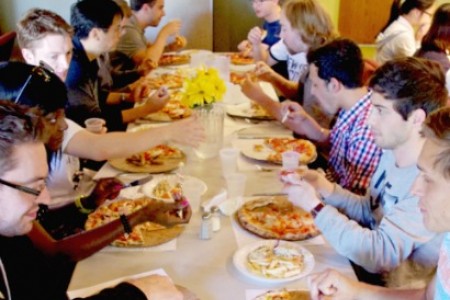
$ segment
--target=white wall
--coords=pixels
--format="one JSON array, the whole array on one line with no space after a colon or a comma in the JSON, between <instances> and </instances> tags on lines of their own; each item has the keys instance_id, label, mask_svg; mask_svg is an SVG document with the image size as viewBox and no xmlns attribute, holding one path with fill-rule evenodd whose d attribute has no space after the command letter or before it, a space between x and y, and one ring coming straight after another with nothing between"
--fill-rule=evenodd
<instances>
[{"instance_id":1,"label":"white wall","mask_svg":"<svg viewBox=\"0 0 450 300\"><path fill-rule=\"evenodd\" d=\"M160 25L161 26L171 19L176 18L183 20L183 27L181 33L188 38L188 48L208 49L212 49L212 0L166 0L166 17L164 17ZM31 8L38 7L51 10L59 14L69 22L70 11L70 7L76 0L0 0L0 30L3 32L14 30L15 25L24 13ZM152 28L146 31L146 36L152 38L157 31Z\"/></svg>"}]
</instances>

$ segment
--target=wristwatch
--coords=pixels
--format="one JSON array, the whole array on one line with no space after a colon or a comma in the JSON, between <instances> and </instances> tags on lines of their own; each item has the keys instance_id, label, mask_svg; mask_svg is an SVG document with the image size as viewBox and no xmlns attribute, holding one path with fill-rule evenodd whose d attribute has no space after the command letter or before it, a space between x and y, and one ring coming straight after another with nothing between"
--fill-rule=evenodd
<instances>
[{"instance_id":1,"label":"wristwatch","mask_svg":"<svg viewBox=\"0 0 450 300\"><path fill-rule=\"evenodd\" d=\"M312 212L310 212L314 219L317 215L325 206L321 201L320 203L315 206L311 211Z\"/></svg>"}]
</instances>

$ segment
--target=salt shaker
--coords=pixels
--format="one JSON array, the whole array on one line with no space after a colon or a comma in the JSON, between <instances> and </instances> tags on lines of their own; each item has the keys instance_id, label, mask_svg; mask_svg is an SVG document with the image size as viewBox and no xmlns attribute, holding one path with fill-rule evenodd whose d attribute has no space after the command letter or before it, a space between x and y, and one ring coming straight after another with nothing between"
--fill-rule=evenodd
<instances>
[{"instance_id":1,"label":"salt shaker","mask_svg":"<svg viewBox=\"0 0 450 300\"><path fill-rule=\"evenodd\" d=\"M221 227L220 212L218 206L213 206L211 207L212 223L212 230L215 232L219 231Z\"/></svg>"},{"instance_id":2,"label":"salt shaker","mask_svg":"<svg viewBox=\"0 0 450 300\"><path fill-rule=\"evenodd\" d=\"M211 239L212 235L212 216L210 212L204 212L202 215L202 219L199 236L201 240L206 240Z\"/></svg>"}]
</instances>

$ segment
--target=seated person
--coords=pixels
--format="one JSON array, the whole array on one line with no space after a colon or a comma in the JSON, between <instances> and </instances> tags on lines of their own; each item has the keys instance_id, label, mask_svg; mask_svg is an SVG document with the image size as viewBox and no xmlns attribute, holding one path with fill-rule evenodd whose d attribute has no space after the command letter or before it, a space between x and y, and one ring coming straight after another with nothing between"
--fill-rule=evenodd
<instances>
[{"instance_id":1,"label":"seated person","mask_svg":"<svg viewBox=\"0 0 450 300\"><path fill-rule=\"evenodd\" d=\"M122 93L104 93L99 89L98 66L97 58L102 54L114 50L120 36L120 26L122 18L122 11L118 5L111 0L102 0L96 1L80 0L73 5L71 11L71 24L74 29L73 47L74 51L70 64L66 81L68 92L69 104L67 110L67 114L72 120L81 125L90 117L100 117L106 120L107 126L111 131L124 130L127 123L131 122L152 112L158 111L165 106L169 97L167 90L163 88L146 100L146 104L134 108L122 109L120 104L124 99ZM100 16L97 11L104 11Z\"/></svg>"},{"instance_id":2,"label":"seated person","mask_svg":"<svg viewBox=\"0 0 450 300\"><path fill-rule=\"evenodd\" d=\"M262 29L257 26L252 28L249 32L246 40L242 41L238 46L238 50L242 53L243 56L249 56L255 58L255 60L266 60L268 53L268 48L280 40L280 33L281 29L280 18L281 9L279 0L270 0L266 1L262 0L252 0L252 7L257 17L263 19L264 21Z\"/></svg>"},{"instance_id":3,"label":"seated person","mask_svg":"<svg viewBox=\"0 0 450 300\"><path fill-rule=\"evenodd\" d=\"M448 54L450 51L450 30L444 30L450 28L450 3L443 4L435 11L430 28L423 38L422 40L421 47L415 55L416 57L420 57L436 61L441 65L446 76L446 81L447 89L450 90L450 61Z\"/></svg>"},{"instance_id":4,"label":"seated person","mask_svg":"<svg viewBox=\"0 0 450 300\"><path fill-rule=\"evenodd\" d=\"M394 270L399 274L407 269L406 273L412 273L414 268L421 271L414 273L417 278L432 273L437 262L439 244L442 237L425 229L422 222L417 221L420 217L418 198L408 193L419 173L416 164L425 139L421 137L422 124L428 114L445 105L447 97L443 75L438 65L421 59L406 58L388 62L376 71L370 82L370 86L373 91L371 101L373 108L367 121L375 140L376 145L384 149L380 162L370 182L370 192L364 196L356 195L327 180L316 171L308 171L303 175L306 182L311 182L327 205L316 215L315 222L326 239L338 252L372 273L388 273ZM292 186L289 198L309 210L318 205L322 208L323 202L314 195L308 197L303 189ZM405 282L398 283L393 272L389 277L390 284L405 284ZM409 261L400 268L403 261Z\"/></svg>"},{"instance_id":5,"label":"seated person","mask_svg":"<svg viewBox=\"0 0 450 300\"><path fill-rule=\"evenodd\" d=\"M150 70L157 66L158 62L164 51L175 51L185 47L187 43L187 39L179 35L181 24L181 20L172 20L162 27L153 43L148 43L144 34L145 29L149 27L157 27L165 14L164 7L164 0L130 0L130 7L133 14L128 20L123 29L124 31L117 46L117 51L121 52L133 60L136 66L148 65ZM172 43L168 43L169 38L176 37Z\"/></svg>"},{"instance_id":6,"label":"seated person","mask_svg":"<svg viewBox=\"0 0 450 300\"><path fill-rule=\"evenodd\" d=\"M308 53L310 79L312 84L312 92L316 97L323 110L331 114L339 113L335 124L330 130L320 126L298 103L290 101L282 102L279 114L285 117L285 124L295 132L322 145L328 159L327 176L333 181L338 183L343 187L359 194L364 194L379 161L381 150L375 143L367 121L372 107L370 101L373 93L363 86L362 75L364 65L361 51L355 43L347 39L336 39Z\"/></svg>"},{"instance_id":7,"label":"seated person","mask_svg":"<svg viewBox=\"0 0 450 300\"><path fill-rule=\"evenodd\" d=\"M41 137L48 135L45 128L36 125L52 123L41 119L37 113L4 102L0 106L0 150L1 155L0 188L0 259L2 270L0 277L0 292L8 299L29 299L31 294L41 299L68 300L66 292L78 258L87 254L73 253L80 249L80 243L92 248L100 249L123 233L126 226L121 224L121 220L116 220L95 229L56 242L44 232L38 223L33 222L37 216L39 205L49 204L50 199L45 184L48 171L44 144L35 138L37 132ZM104 290L86 299L160 299L165 296L171 299L183 299L170 280L160 277L144 277L119 284L113 288ZM176 215L176 206L156 202L155 203L125 217L131 227L147 219L169 225L187 222L190 216L190 210L186 210L186 219L179 219ZM45 253L41 249L47 243L56 247L44 247Z\"/></svg>"},{"instance_id":8,"label":"seated person","mask_svg":"<svg viewBox=\"0 0 450 300\"><path fill-rule=\"evenodd\" d=\"M323 113L318 106L317 101L311 94L309 80L307 80L308 64L306 57L309 49L313 49L336 37L333 25L329 16L320 4L315 0L289 0L283 4L280 19L282 29L280 34L281 40L274 44L269 50L269 55L266 61L267 65L262 62L257 63L255 72L259 79L270 82L278 91L285 98L299 101L309 113L313 115L322 125L328 128L333 116ZM242 90L245 95L265 108L272 115L280 121L278 104L274 104L272 100L261 90L255 91L259 86L251 80L246 80L242 86ZM287 79L267 66L272 66L280 62L287 62L287 69L288 77Z\"/></svg>"},{"instance_id":9,"label":"seated person","mask_svg":"<svg viewBox=\"0 0 450 300\"><path fill-rule=\"evenodd\" d=\"M311 276L310 287L312 299L356 299L367 300L371 299L400 300L406 299L413 300L430 299L441 300L450 299L450 262L449 258L450 248L450 219L449 215L450 205L448 198L450 191L450 167L448 157L450 149L450 108L446 107L431 114L426 120L424 130L426 141L420 154L417 163L420 173L411 189L411 193L419 199L421 218L414 222L423 222L428 230L446 235L440 250L437 272L426 288L404 289L389 289L352 281L335 271L330 270Z\"/></svg>"},{"instance_id":10,"label":"seated person","mask_svg":"<svg viewBox=\"0 0 450 300\"><path fill-rule=\"evenodd\" d=\"M422 37L428 30L435 0L394 0L392 4L390 16L388 21L376 38L377 51L376 56L376 60L380 65L390 60L403 57L413 56L416 51L419 47Z\"/></svg>"},{"instance_id":11,"label":"seated person","mask_svg":"<svg viewBox=\"0 0 450 300\"><path fill-rule=\"evenodd\" d=\"M82 180L80 185L75 179L80 167L78 158L92 159L98 161L114 158L126 157L146 150L159 144L172 143L179 143L191 146L197 146L203 139L203 129L201 124L194 118L179 121L163 127L147 129L135 132L115 132L103 134L97 134L91 133L69 119L65 119L64 109L67 101L67 91L64 84L56 76L44 68L31 66L18 62L5 62L0 64L0 98L33 107L37 106L41 108L47 117L55 120L57 127L54 133L55 137L51 139L47 146L51 152L50 159L50 174L47 183L52 199L52 206L58 206L72 201L81 195L89 193L92 188L92 181ZM46 51L36 46L35 50L36 58L45 57ZM47 41L48 37L46 37L43 44Z\"/></svg>"}]
</instances>

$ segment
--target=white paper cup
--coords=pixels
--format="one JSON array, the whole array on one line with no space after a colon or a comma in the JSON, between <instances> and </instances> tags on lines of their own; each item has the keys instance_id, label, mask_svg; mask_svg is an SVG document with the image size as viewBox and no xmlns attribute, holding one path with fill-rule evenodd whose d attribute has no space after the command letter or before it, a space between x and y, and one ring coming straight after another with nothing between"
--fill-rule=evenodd
<instances>
[{"instance_id":1,"label":"white paper cup","mask_svg":"<svg viewBox=\"0 0 450 300\"><path fill-rule=\"evenodd\" d=\"M85 120L84 124L85 124L87 130L93 133L101 133L104 125L106 124L105 120L100 118L90 118L86 120Z\"/></svg>"},{"instance_id":2,"label":"white paper cup","mask_svg":"<svg viewBox=\"0 0 450 300\"><path fill-rule=\"evenodd\" d=\"M237 207L239 207L242 201L243 196L244 196L247 177L245 174L238 173L234 173L229 175L224 179L226 179L227 193L228 199L233 200L235 203Z\"/></svg>"},{"instance_id":3,"label":"white paper cup","mask_svg":"<svg viewBox=\"0 0 450 300\"><path fill-rule=\"evenodd\" d=\"M184 196L186 197L190 204L193 212L198 212L200 207L201 201L201 195L203 191L203 187L194 181L190 181L188 180L182 184L182 188Z\"/></svg>"},{"instance_id":4,"label":"white paper cup","mask_svg":"<svg viewBox=\"0 0 450 300\"><path fill-rule=\"evenodd\" d=\"M298 152L294 151L286 151L282 153L282 165L283 169L290 170L294 170L298 168L299 167L299 163L300 155Z\"/></svg>"},{"instance_id":5,"label":"white paper cup","mask_svg":"<svg viewBox=\"0 0 450 300\"><path fill-rule=\"evenodd\" d=\"M230 80L230 57L222 55L216 55L214 59L212 64L212 68L213 67L217 68L218 71L220 76L225 82L229 82Z\"/></svg>"},{"instance_id":6,"label":"white paper cup","mask_svg":"<svg viewBox=\"0 0 450 300\"><path fill-rule=\"evenodd\" d=\"M237 160L239 152L239 150L234 148L224 148L219 151L221 162L222 170L222 174L224 178L225 178L230 175L237 172Z\"/></svg>"}]
</instances>

